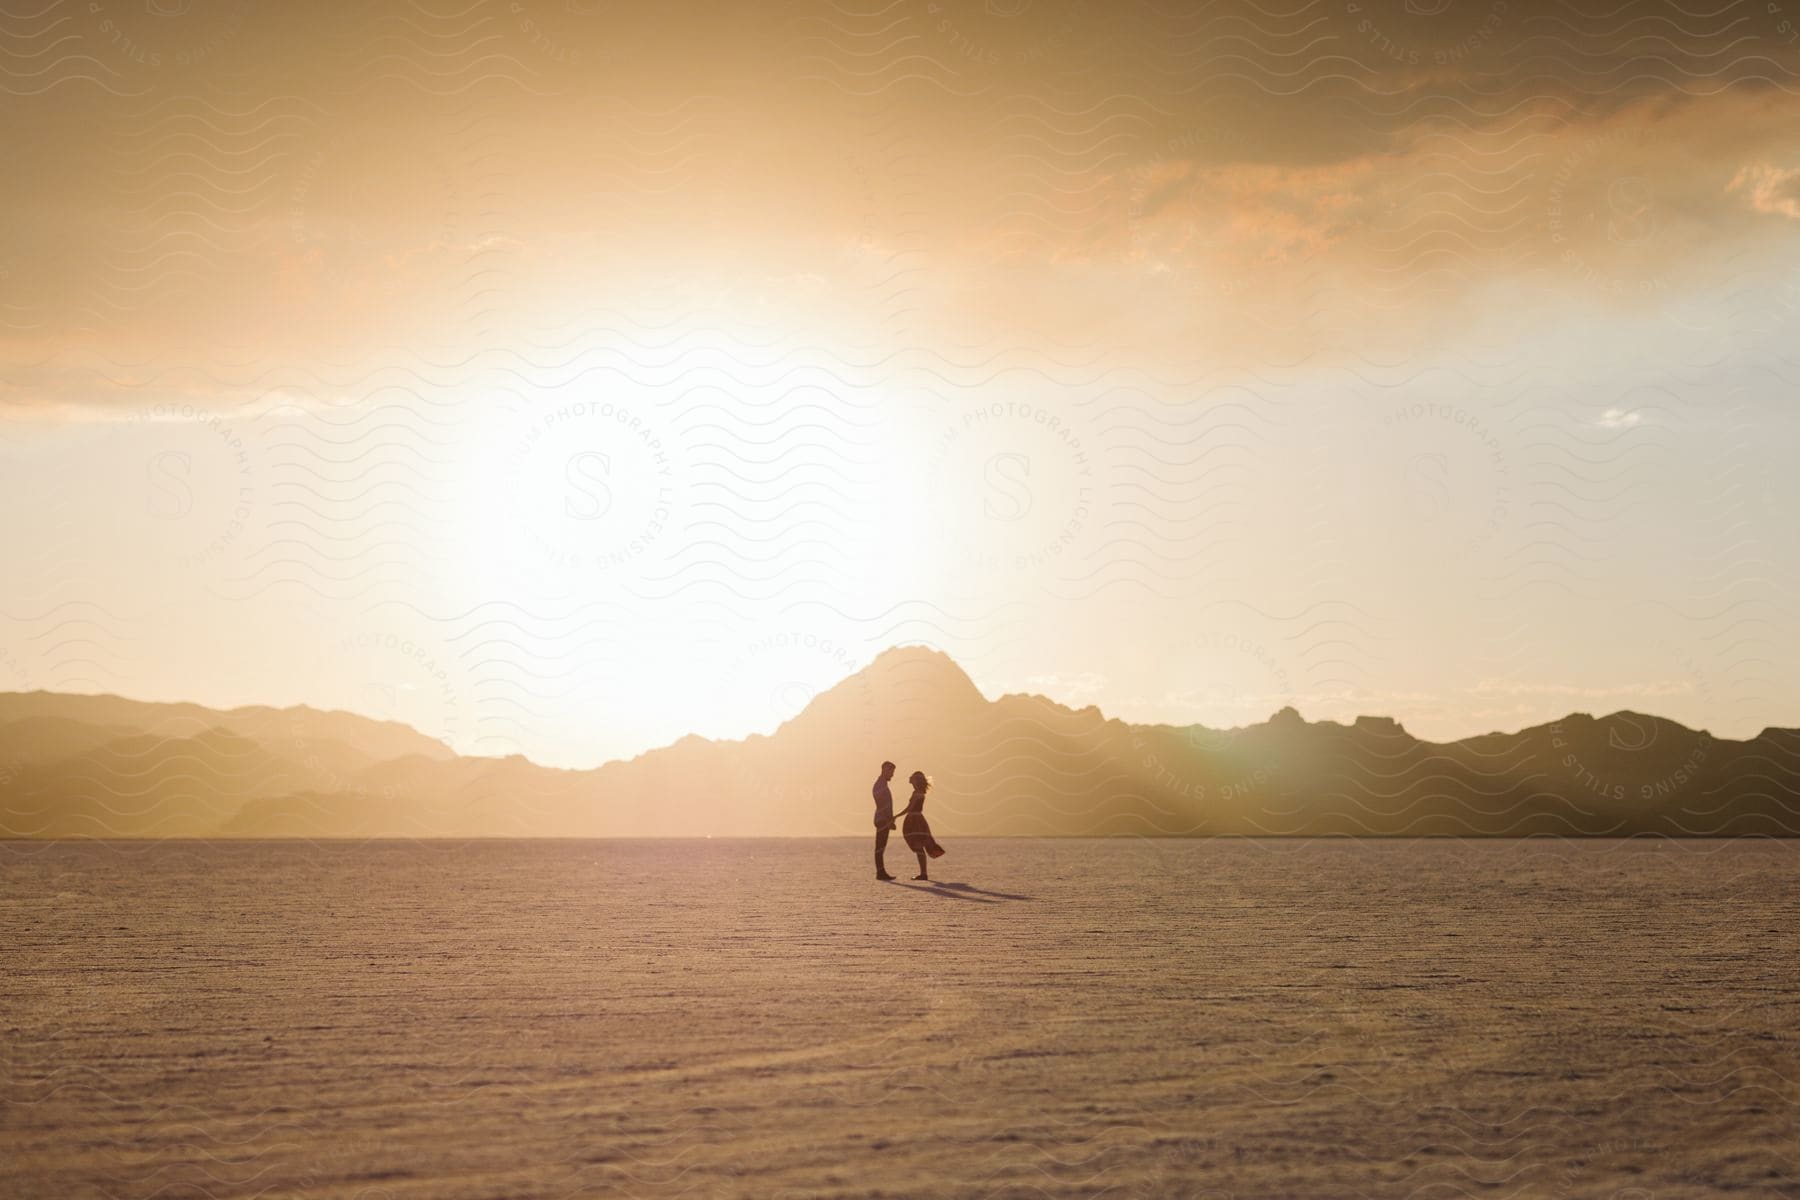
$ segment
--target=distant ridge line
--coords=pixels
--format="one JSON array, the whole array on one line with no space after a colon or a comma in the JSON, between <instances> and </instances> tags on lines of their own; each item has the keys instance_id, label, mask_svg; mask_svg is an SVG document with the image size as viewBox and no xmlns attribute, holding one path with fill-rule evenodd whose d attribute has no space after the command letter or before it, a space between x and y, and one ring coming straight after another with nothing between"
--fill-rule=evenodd
<instances>
[{"instance_id":1,"label":"distant ridge line","mask_svg":"<svg viewBox=\"0 0 1800 1200\"><path fill-rule=\"evenodd\" d=\"M0 694L0 837L368 837L829 835L868 831L868 785L881 758L929 770L946 834L1186 836L1800 836L1800 731L1771 727L1749 740L1724 739L1661 717L1626 710L1599 717L1577 712L1541 725L1438 743L1419 740L1391 717L1309 722L1288 706L1261 723L1230 729L1127 722L1028 692L988 699L950 656L925 646L893 647L822 693L772 733L731 740L689 734L671 744L585 770L541 766L521 756L466 756L403 723L307 706L228 708L41 691Z\"/></svg>"}]
</instances>

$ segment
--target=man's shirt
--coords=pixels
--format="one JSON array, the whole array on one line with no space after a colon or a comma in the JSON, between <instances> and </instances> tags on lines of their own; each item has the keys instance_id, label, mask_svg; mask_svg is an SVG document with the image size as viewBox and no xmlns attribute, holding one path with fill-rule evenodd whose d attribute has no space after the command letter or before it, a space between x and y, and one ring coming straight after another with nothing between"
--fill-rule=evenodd
<instances>
[{"instance_id":1,"label":"man's shirt","mask_svg":"<svg viewBox=\"0 0 1800 1200\"><path fill-rule=\"evenodd\" d=\"M887 780L878 778L873 787L872 792L875 805L874 824L877 829L893 824L893 801Z\"/></svg>"}]
</instances>

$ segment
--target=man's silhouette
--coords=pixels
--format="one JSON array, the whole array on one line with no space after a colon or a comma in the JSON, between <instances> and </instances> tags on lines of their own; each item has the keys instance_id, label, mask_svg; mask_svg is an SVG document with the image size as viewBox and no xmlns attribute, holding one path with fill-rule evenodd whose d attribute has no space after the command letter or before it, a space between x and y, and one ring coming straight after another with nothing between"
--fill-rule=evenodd
<instances>
[{"instance_id":1,"label":"man's silhouette","mask_svg":"<svg viewBox=\"0 0 1800 1200\"><path fill-rule=\"evenodd\" d=\"M894 762L882 762L879 776L873 785L875 840L875 856L876 878L880 880L891 880L895 878L886 871L883 856L890 833L894 827L893 801L889 785L896 769Z\"/></svg>"}]
</instances>

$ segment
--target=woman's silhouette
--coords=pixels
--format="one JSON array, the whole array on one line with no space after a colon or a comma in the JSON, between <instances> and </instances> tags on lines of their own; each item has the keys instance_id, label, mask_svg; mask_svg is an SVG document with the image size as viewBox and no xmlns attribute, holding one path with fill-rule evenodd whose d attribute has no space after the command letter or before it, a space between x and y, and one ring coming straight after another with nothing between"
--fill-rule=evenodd
<instances>
[{"instance_id":1,"label":"woman's silhouette","mask_svg":"<svg viewBox=\"0 0 1800 1200\"><path fill-rule=\"evenodd\" d=\"M946 851L935 841L922 811L925 796L931 786L931 780L921 771L916 771L908 778L914 789L908 805L901 815L904 819L902 829L904 840L917 856L919 864L919 873L914 879L928 881L927 855L934 858L942 856Z\"/></svg>"}]
</instances>

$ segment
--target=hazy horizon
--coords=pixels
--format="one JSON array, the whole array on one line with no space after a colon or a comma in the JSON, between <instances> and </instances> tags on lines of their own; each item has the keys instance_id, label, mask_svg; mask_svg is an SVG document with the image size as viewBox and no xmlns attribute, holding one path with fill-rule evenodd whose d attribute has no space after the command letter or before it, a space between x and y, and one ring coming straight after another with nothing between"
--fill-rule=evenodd
<instances>
[{"instance_id":1,"label":"hazy horizon","mask_svg":"<svg viewBox=\"0 0 1800 1200\"><path fill-rule=\"evenodd\" d=\"M685 737L697 737L716 742L741 742L747 738L772 735L799 713L795 712L768 727L730 735L714 734L702 729L689 730L676 739L609 758L586 761L549 761L518 752L503 754L480 754L442 743L465 759L522 757L536 765L562 770L590 770L664 748ZM258 703L224 706L207 704L190 698L142 696L110 692L46 692L55 695L110 697L137 703L175 705L192 704L218 713L260 709L308 708L324 713L337 713L377 721L393 721L430 738L430 734L398 718L347 708L322 708L302 703ZM1136 726L1165 726L1181 728L1203 725L1194 721L1132 721L1107 710L1105 705L1073 703L1060 696L1030 689L1001 692L981 686L981 681L969 675L970 681L986 702L996 702L1007 696L1036 696L1071 710L1097 709L1104 719ZM1559 719L1583 714L1599 718L1626 713L1656 717L1665 716L1657 712L1626 708L1589 711L1574 707L1537 725L1552 724ZM1535 725L1486 728L1447 738L1421 738L1426 742L1449 743L1496 733L1513 735ZM1280 708L1237 726L1204 726L1224 733L1269 722L1284 710ZM925 650L943 654L938 648L917 644L889 646L875 657L900 651ZM1390 713L1360 713L1340 723L1351 724L1359 717L1393 719L1404 729L1406 722ZM873 664L874 659L858 665L856 672L828 684L821 691L849 681ZM1334 717L1317 717L1295 708L1306 722L1339 721ZM1793 726L1771 725L1740 738L1726 740L1748 741L1756 733ZM870 746L870 754L882 754L881 746ZM1697 726L1694 731L1724 736ZM967 676L968 672L960 662L954 665Z\"/></svg>"}]
</instances>

